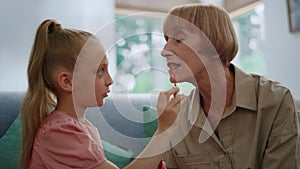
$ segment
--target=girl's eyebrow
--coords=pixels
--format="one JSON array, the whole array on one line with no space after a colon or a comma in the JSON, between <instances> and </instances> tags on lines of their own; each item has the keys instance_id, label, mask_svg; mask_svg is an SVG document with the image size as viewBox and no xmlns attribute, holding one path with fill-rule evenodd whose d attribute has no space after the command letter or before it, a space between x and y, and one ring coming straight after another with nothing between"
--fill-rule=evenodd
<instances>
[{"instance_id":1,"label":"girl's eyebrow","mask_svg":"<svg viewBox=\"0 0 300 169\"><path fill-rule=\"evenodd\" d=\"M108 66L108 60L107 59L103 59L100 65L98 66Z\"/></svg>"},{"instance_id":2,"label":"girl's eyebrow","mask_svg":"<svg viewBox=\"0 0 300 169\"><path fill-rule=\"evenodd\" d=\"M98 67L98 69L104 67L108 67L108 64L104 63L102 65L101 63Z\"/></svg>"},{"instance_id":3,"label":"girl's eyebrow","mask_svg":"<svg viewBox=\"0 0 300 169\"><path fill-rule=\"evenodd\" d=\"M101 63L98 67L108 67L108 61L105 61Z\"/></svg>"}]
</instances>

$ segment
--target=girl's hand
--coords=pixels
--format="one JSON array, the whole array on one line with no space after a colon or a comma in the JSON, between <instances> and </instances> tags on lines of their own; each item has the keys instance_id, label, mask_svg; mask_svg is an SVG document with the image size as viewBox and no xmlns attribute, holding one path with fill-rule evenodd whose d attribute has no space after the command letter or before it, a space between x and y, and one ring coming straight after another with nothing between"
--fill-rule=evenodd
<instances>
[{"instance_id":1,"label":"girl's hand","mask_svg":"<svg viewBox=\"0 0 300 169\"><path fill-rule=\"evenodd\" d=\"M165 161L162 159L157 167L157 169L167 169Z\"/></svg>"},{"instance_id":2,"label":"girl's hand","mask_svg":"<svg viewBox=\"0 0 300 169\"><path fill-rule=\"evenodd\" d=\"M169 90L164 92L160 92L158 99L157 106L158 116L158 128L157 130L159 133L164 131L171 127L177 118L178 114L180 110L181 104L184 99L184 95L180 94L181 95L177 94L179 92L179 88L173 88Z\"/></svg>"}]
</instances>

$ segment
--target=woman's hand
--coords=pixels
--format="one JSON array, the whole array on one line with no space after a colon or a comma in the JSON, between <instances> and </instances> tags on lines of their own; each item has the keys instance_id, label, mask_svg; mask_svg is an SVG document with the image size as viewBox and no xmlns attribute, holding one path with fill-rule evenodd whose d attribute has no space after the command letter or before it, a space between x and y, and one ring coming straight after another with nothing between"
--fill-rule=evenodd
<instances>
[{"instance_id":1,"label":"woman's hand","mask_svg":"<svg viewBox=\"0 0 300 169\"><path fill-rule=\"evenodd\" d=\"M177 118L178 114L180 110L181 104L185 97L181 94L176 94L179 92L179 88L173 88L169 90L164 92L160 92L158 99L157 106L158 116L158 127L157 131L160 133L165 131L166 130L171 127Z\"/></svg>"}]
</instances>

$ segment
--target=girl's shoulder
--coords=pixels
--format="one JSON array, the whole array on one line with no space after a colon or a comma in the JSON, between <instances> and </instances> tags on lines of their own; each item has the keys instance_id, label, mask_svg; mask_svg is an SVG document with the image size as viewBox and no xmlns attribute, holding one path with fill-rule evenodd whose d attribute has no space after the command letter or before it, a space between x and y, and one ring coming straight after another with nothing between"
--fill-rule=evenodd
<instances>
[{"instance_id":1,"label":"girl's shoulder","mask_svg":"<svg viewBox=\"0 0 300 169\"><path fill-rule=\"evenodd\" d=\"M54 133L64 132L65 133L69 133L71 134L75 132L77 133L80 132L84 132L83 127L83 125L87 125L85 123L81 122L81 120L75 117L71 116L64 112L55 110L48 116L39 128L38 134L41 135L49 134Z\"/></svg>"},{"instance_id":2,"label":"girl's shoulder","mask_svg":"<svg viewBox=\"0 0 300 169\"><path fill-rule=\"evenodd\" d=\"M97 132L93 127L82 122L80 120L63 112L55 111L48 116L44 122L40 127L37 134L36 133L33 149L33 153L35 156L35 158L40 158L42 162L46 164L52 168L61 168L62 165L69 166L69 168L89 168L106 160L102 147L100 137Z\"/></svg>"},{"instance_id":3,"label":"girl's shoulder","mask_svg":"<svg viewBox=\"0 0 300 169\"><path fill-rule=\"evenodd\" d=\"M66 113L59 111L54 111L46 118L44 122L39 128L37 133L35 137L35 143L40 144L48 144L46 145L53 144L61 144L57 142L61 142L63 140L86 140L86 143L87 142L91 141L96 143L100 143L100 136L96 127L75 117L71 116Z\"/></svg>"}]
</instances>

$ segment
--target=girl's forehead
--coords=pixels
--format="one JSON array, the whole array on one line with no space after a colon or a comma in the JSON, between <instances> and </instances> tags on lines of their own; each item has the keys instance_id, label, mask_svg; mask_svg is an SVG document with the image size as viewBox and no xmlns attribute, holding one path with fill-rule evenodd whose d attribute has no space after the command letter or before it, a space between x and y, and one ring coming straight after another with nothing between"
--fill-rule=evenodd
<instances>
[{"instance_id":1,"label":"girl's forehead","mask_svg":"<svg viewBox=\"0 0 300 169\"><path fill-rule=\"evenodd\" d=\"M105 50L104 49L101 45L93 43L88 43L90 44L85 45L81 52L77 58L76 63L79 67L92 68L98 67L99 65L103 63L107 63L108 61Z\"/></svg>"},{"instance_id":2,"label":"girl's forehead","mask_svg":"<svg viewBox=\"0 0 300 169\"><path fill-rule=\"evenodd\" d=\"M100 65L107 65L108 63L108 59L106 55L105 55L101 61Z\"/></svg>"}]
</instances>

